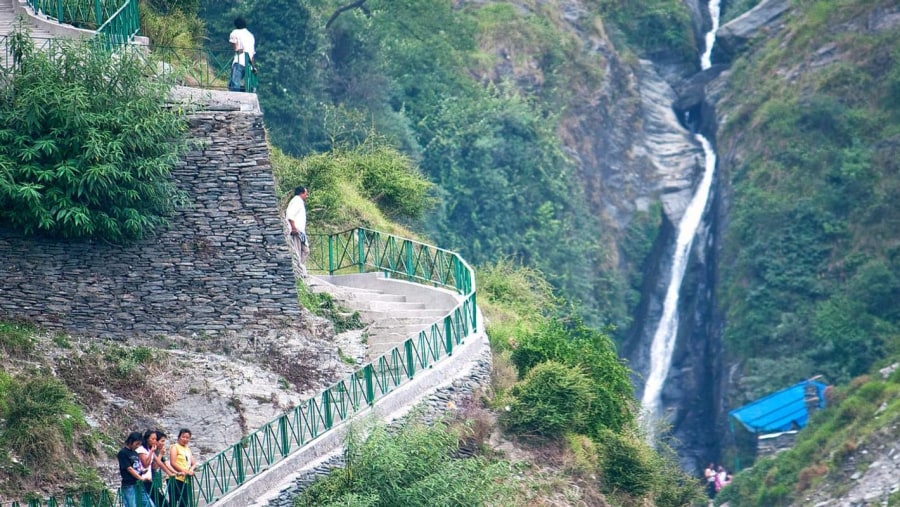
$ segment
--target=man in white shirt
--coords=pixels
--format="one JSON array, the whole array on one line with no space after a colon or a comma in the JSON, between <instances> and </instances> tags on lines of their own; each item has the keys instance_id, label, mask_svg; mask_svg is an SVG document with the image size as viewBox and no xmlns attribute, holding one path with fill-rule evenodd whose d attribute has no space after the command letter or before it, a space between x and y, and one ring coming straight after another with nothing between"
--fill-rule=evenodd
<instances>
[{"instance_id":1,"label":"man in white shirt","mask_svg":"<svg viewBox=\"0 0 900 507\"><path fill-rule=\"evenodd\" d=\"M309 253L308 239L305 232L306 224L306 214L305 201L308 196L308 189L302 185L294 189L294 196L290 201L286 210L285 218L290 234L290 242L292 247L299 257L300 276L305 278L307 276L306 263Z\"/></svg>"},{"instance_id":2,"label":"man in white shirt","mask_svg":"<svg viewBox=\"0 0 900 507\"><path fill-rule=\"evenodd\" d=\"M242 87L242 82L247 71L246 69L254 63L255 47L255 39L253 35L246 27L246 21L241 17L237 17L234 21L235 29L229 34L229 41L232 45L235 53L234 55L230 80L228 86L229 91L243 91L247 88Z\"/></svg>"}]
</instances>

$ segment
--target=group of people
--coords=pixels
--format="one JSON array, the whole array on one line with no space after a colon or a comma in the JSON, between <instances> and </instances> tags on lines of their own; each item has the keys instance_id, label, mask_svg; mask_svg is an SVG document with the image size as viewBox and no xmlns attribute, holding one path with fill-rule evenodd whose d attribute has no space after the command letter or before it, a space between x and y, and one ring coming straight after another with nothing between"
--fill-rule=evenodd
<instances>
[{"instance_id":1,"label":"group of people","mask_svg":"<svg viewBox=\"0 0 900 507\"><path fill-rule=\"evenodd\" d=\"M191 480L198 464L189 447L191 432L187 429L181 429L178 434L177 442L166 451L166 434L157 428L143 432L131 432L127 437L122 448L117 455L119 469L121 476L121 490L124 507L188 507L193 505Z\"/></svg>"},{"instance_id":2,"label":"group of people","mask_svg":"<svg viewBox=\"0 0 900 507\"><path fill-rule=\"evenodd\" d=\"M706 482L706 488L707 494L710 500L714 499L716 495L720 490L731 482L731 475L726 472L725 468L720 464L717 468L714 463L710 462L708 466L704 470L704 478Z\"/></svg>"}]
</instances>

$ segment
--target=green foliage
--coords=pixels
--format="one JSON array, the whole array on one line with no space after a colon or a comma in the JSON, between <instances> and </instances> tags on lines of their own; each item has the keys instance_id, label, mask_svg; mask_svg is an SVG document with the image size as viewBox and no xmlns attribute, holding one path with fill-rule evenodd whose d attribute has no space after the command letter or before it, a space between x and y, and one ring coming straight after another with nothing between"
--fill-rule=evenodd
<instances>
[{"instance_id":1,"label":"green foliage","mask_svg":"<svg viewBox=\"0 0 900 507\"><path fill-rule=\"evenodd\" d=\"M747 364L750 379L738 397L752 398L814 374L823 374L830 382L844 382L866 370L893 347L900 332L900 314L893 303L900 294L900 259L890 238L900 221L900 212L890 203L900 185L895 154L898 117L888 102L893 93L892 77L900 68L900 35L891 30L876 34L836 32L833 27L848 26L855 17L865 17L875 4L853 0L805 1L788 29L790 40L775 40L737 65L733 87L748 91L737 100L737 110L718 137L725 146L739 129L742 144L753 147L731 174L734 200L722 258L723 305L727 312L725 337L728 349ZM789 84L781 78L768 79L780 68L797 65L811 49L834 43L838 52L854 56L797 74Z\"/></svg>"},{"instance_id":2,"label":"green foliage","mask_svg":"<svg viewBox=\"0 0 900 507\"><path fill-rule=\"evenodd\" d=\"M623 491L634 496L641 496L653 491L658 481L657 456L644 440L630 433L615 432L608 430L602 430L597 440L602 446L602 462L601 466L603 487L609 492L616 492Z\"/></svg>"},{"instance_id":3,"label":"green foliage","mask_svg":"<svg viewBox=\"0 0 900 507\"><path fill-rule=\"evenodd\" d=\"M323 122L331 100L327 97L322 55L328 51L319 20L314 11L315 3L286 0L256 0L249 5L249 10L238 10L218 25L209 24L209 32L218 36L211 39L215 42L213 48L227 47L227 35L233 28L233 15L243 14L257 42L257 59L260 67L258 95L261 107L266 113L266 123L273 143L290 154L299 155L328 151L332 146L327 126Z\"/></svg>"},{"instance_id":4,"label":"green foliage","mask_svg":"<svg viewBox=\"0 0 900 507\"><path fill-rule=\"evenodd\" d=\"M16 452L26 466L41 469L52 467L67 448L72 446L75 429L86 427L82 414L65 385L53 377L43 375L31 377L13 377L8 381L5 395L3 417L5 425L0 436L0 442Z\"/></svg>"},{"instance_id":5,"label":"green foliage","mask_svg":"<svg viewBox=\"0 0 900 507\"><path fill-rule=\"evenodd\" d=\"M29 355L34 350L35 346L33 335L35 331L33 327L24 324L12 322L0 322L0 349L10 356L15 357L20 357Z\"/></svg>"},{"instance_id":6,"label":"green foliage","mask_svg":"<svg viewBox=\"0 0 900 507\"><path fill-rule=\"evenodd\" d=\"M698 52L692 34L690 15L685 4L676 0L650 0L642 2L634 2L626 0L599 0L600 10L605 19L609 19L624 32L627 41L647 56L659 60L675 60L683 63L695 61Z\"/></svg>"},{"instance_id":7,"label":"green foliage","mask_svg":"<svg viewBox=\"0 0 900 507\"><path fill-rule=\"evenodd\" d=\"M310 191L307 206L309 222L316 230L343 230L351 227L368 224L359 220L365 216L352 206L352 199L348 199L348 191L352 191L364 199L375 204L382 215L387 218L412 220L418 218L433 205L433 199L430 195L432 186L408 157L386 145L384 139L373 136L351 149L336 149L328 153L296 159L285 155L277 149L273 151L272 162L279 193L286 201L296 186L305 185Z\"/></svg>"},{"instance_id":8,"label":"green foliage","mask_svg":"<svg viewBox=\"0 0 900 507\"><path fill-rule=\"evenodd\" d=\"M312 292L303 282L298 282L297 287L300 305L314 314L328 319L332 321L336 333L341 333L348 330L363 328L359 312L350 310L339 305L330 294L322 292Z\"/></svg>"},{"instance_id":9,"label":"green foliage","mask_svg":"<svg viewBox=\"0 0 900 507\"><path fill-rule=\"evenodd\" d=\"M311 187L310 222L355 226L371 218L338 205L347 188L340 186L337 166L378 162L378 170L365 173L379 191L362 193L374 198L386 215L406 221L423 220L428 236L436 243L459 251L469 261L482 264L505 256L543 271L554 286L564 289L570 299L596 311L587 312L592 323L628 325L626 299L617 295L625 286L611 276L596 284L601 259L610 258L598 240L597 219L590 214L572 165L561 151L556 128L574 83L579 89L596 86L604 65L572 35L561 35L558 12L533 12L493 5L458 7L448 0L430 2L369 0L363 9L344 10L326 29L322 28L340 4L327 1L300 4L281 0L262 0L251 3L205 4L204 11L211 33L228 33L231 16L244 14L260 45L260 98L273 143L286 153L304 156L306 176L299 183ZM476 44L517 45L526 45L515 65L523 72L535 72L538 85L519 92L514 84L491 80L486 86L473 77L484 54ZM396 155L402 152L412 159L435 186L436 196L424 192L417 178L401 178L413 164ZM372 130L384 138L365 157L353 152L371 138ZM281 179L282 190L294 184ZM339 161L329 159L346 156L355 160Z\"/></svg>"},{"instance_id":10,"label":"green foliage","mask_svg":"<svg viewBox=\"0 0 900 507\"><path fill-rule=\"evenodd\" d=\"M488 318L486 329L492 345L495 351L507 350L511 344L515 343L517 337L532 331L545 319L556 312L561 303L553 293L553 289L538 271L516 264L510 259L501 259L496 262L477 267L479 306Z\"/></svg>"},{"instance_id":11,"label":"green foliage","mask_svg":"<svg viewBox=\"0 0 900 507\"><path fill-rule=\"evenodd\" d=\"M205 34L205 26L203 22L198 16L199 0L184 1L174 0L141 0L139 4L141 34L149 38L152 45L174 48L198 48Z\"/></svg>"},{"instance_id":12,"label":"green foliage","mask_svg":"<svg viewBox=\"0 0 900 507\"><path fill-rule=\"evenodd\" d=\"M98 238L114 242L123 242L142 238L166 223L165 216L173 211L180 195L168 173L185 145L186 122L174 112L164 107L167 89L143 76L143 61L135 51L121 51L115 56L87 42L61 43L55 52L36 51L30 39L23 39L15 50L24 55L17 63L0 98L0 220L28 234L43 232L67 238Z\"/></svg>"},{"instance_id":13,"label":"green foliage","mask_svg":"<svg viewBox=\"0 0 900 507\"><path fill-rule=\"evenodd\" d=\"M500 403L506 405L498 420L508 432L519 435L543 436L559 438L566 432L586 433L594 422L590 420L591 408L597 401L593 391L591 379L583 372L555 362L549 361L538 364L530 370L522 381L512 387Z\"/></svg>"},{"instance_id":14,"label":"green foliage","mask_svg":"<svg viewBox=\"0 0 900 507\"><path fill-rule=\"evenodd\" d=\"M590 281L595 278L594 267L600 256L598 244L592 240L591 232L596 228L595 218L587 214L583 189L575 183L573 168L559 149L552 115L545 115L512 89L507 87L490 90L489 94L463 99L448 99L441 102L432 116L425 120L429 136L422 165L441 190L441 204L427 224L430 233L440 244L455 245L464 257L477 264L505 255L542 271L551 283L565 292L571 300L592 307L596 296Z\"/></svg>"},{"instance_id":15,"label":"green foliage","mask_svg":"<svg viewBox=\"0 0 900 507\"><path fill-rule=\"evenodd\" d=\"M352 431L346 444L346 465L313 484L294 500L294 507L328 505L381 506L486 505L513 505L510 488L514 487L515 479L509 466L503 462L489 462L479 457L456 459L451 456L457 448L456 435L440 422L431 427L411 423L406 425L396 434L391 434L382 426L375 427L364 441Z\"/></svg>"},{"instance_id":16,"label":"green foliage","mask_svg":"<svg viewBox=\"0 0 900 507\"><path fill-rule=\"evenodd\" d=\"M594 437L601 428L620 430L627 428L635 419L632 411L633 393L629 377L629 371L618 357L613 344L607 335L590 328L575 317L569 323L553 317L544 323L533 333L521 336L512 354L512 360L519 372L520 377L526 378L530 370L547 361L551 361L562 364L573 370L583 371L593 384L591 390L596 399L587 409L587 420L591 426L583 429L589 435ZM578 432L584 428L569 428Z\"/></svg>"}]
</instances>

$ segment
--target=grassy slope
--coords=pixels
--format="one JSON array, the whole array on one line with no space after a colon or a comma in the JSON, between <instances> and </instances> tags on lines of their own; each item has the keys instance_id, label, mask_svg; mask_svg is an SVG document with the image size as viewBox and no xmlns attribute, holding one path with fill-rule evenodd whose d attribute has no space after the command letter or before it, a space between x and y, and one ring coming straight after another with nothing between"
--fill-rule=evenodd
<instances>
[{"instance_id":1,"label":"grassy slope","mask_svg":"<svg viewBox=\"0 0 900 507\"><path fill-rule=\"evenodd\" d=\"M725 341L731 360L743 365L743 375L729 403L734 406L805 377L823 373L827 382L838 385L830 408L814 417L794 450L761 462L739 476L721 499L733 506L805 504L840 496L852 486L851 474L864 470L883 441L893 439L891 428L900 417L895 376L888 381L868 379L866 372L888 363L900 347L900 315L896 302L900 296L900 211L891 203L900 187L900 55L900 30L877 23L896 2L888 0L813 0L793 2L785 31L760 38L751 49L734 63L731 90L717 109L725 123L718 140L732 203L721 262L722 299L727 315Z\"/></svg>"},{"instance_id":2,"label":"grassy slope","mask_svg":"<svg viewBox=\"0 0 900 507\"><path fill-rule=\"evenodd\" d=\"M900 168L896 155L900 149L900 29L875 29L869 19L878 19L880 10L896 3L889 0L818 0L795 2L785 31L763 39L734 64L730 95L717 108L726 122L718 138L724 173L732 195L720 267L723 305L728 315L725 330L726 349L744 365L744 376L736 404L802 378L823 373L829 382L844 382L865 372L900 345L900 312L894 303L900 295L900 241L895 233L900 225L900 210L891 204L900 186Z\"/></svg>"},{"instance_id":3,"label":"grassy slope","mask_svg":"<svg viewBox=\"0 0 900 507\"><path fill-rule=\"evenodd\" d=\"M900 376L896 371L886 378L879 375L857 377L848 385L833 390L828 397L830 406L813 416L810 423L799 435L795 447L772 458L762 459L751 468L736 475L733 483L717 498L717 503L727 503L734 507L766 505L772 507L795 504L812 505L824 500L839 498L850 490L859 478L853 475L866 473L872 463L881 457L881 452L896 442L896 427L900 420ZM891 506L900 500L900 494L893 494Z\"/></svg>"}]
</instances>

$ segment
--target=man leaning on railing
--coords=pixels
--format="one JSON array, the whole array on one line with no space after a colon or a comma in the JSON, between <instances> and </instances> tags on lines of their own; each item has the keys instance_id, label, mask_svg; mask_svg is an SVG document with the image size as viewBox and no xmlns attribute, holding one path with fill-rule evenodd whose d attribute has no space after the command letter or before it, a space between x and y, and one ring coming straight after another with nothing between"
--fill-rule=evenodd
<instances>
[{"instance_id":1,"label":"man leaning on railing","mask_svg":"<svg viewBox=\"0 0 900 507\"><path fill-rule=\"evenodd\" d=\"M229 91L253 91L241 85L245 75L249 78L249 73L252 72L252 67L254 63L255 47L255 39L252 33L247 29L246 21L241 17L237 17L234 21L235 29L230 33L229 40L232 44L235 52L232 67L230 80L228 86Z\"/></svg>"}]
</instances>

